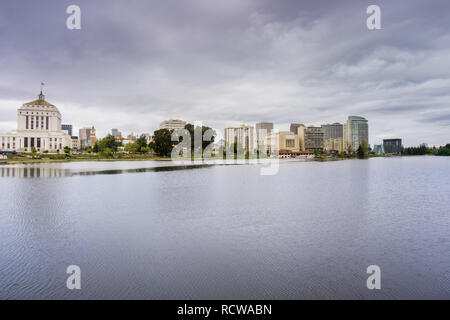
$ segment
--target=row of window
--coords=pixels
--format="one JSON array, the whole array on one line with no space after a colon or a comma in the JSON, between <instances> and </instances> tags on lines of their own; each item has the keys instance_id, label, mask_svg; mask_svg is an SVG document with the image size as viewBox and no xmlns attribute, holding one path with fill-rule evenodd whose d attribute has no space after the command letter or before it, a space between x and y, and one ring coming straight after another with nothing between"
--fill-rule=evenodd
<instances>
[{"instance_id":1,"label":"row of window","mask_svg":"<svg viewBox=\"0 0 450 320\"><path fill-rule=\"evenodd\" d=\"M3 143L6 139L9 143L11 140L10 139L12 138L12 141L15 141L15 137L5 137L1 137Z\"/></svg>"},{"instance_id":2,"label":"row of window","mask_svg":"<svg viewBox=\"0 0 450 320\"><path fill-rule=\"evenodd\" d=\"M48 130L49 128L49 117L47 116L43 116L39 117L39 116L34 117L26 116L26 129L30 129L33 130L36 126L36 129L44 129L44 118L45 120L45 130ZM40 122L40 127L39 125Z\"/></svg>"}]
</instances>

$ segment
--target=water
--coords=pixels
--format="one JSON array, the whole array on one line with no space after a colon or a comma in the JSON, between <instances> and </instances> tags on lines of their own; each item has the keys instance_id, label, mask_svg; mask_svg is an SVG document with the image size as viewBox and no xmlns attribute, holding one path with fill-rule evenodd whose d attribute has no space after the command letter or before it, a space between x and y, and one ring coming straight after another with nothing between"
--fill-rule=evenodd
<instances>
[{"instance_id":1,"label":"water","mask_svg":"<svg viewBox=\"0 0 450 320\"><path fill-rule=\"evenodd\" d=\"M214 166L177 170L169 163L155 162L114 162L76 163L0 166L0 298L17 299L132 299L317 299L450 298L450 157L404 157L330 162L282 162L278 175L260 176L260 165ZM66 267L73 264L80 266L82 289L70 291L66 287ZM366 268L373 264L381 267L381 290L368 290L366 286Z\"/></svg>"}]
</instances>

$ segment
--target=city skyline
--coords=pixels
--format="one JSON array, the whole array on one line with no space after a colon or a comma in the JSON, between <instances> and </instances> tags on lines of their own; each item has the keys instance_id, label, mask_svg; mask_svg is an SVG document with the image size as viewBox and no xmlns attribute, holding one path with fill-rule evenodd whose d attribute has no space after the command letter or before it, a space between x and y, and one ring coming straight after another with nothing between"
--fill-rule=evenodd
<instances>
[{"instance_id":1,"label":"city skyline","mask_svg":"<svg viewBox=\"0 0 450 320\"><path fill-rule=\"evenodd\" d=\"M261 121L273 122L276 129L286 130L292 122L316 125L346 121L347 115L360 115L370 120L370 142L379 143L386 138L402 138L405 145L445 145L450 134L450 124L448 84L450 80L448 54L450 43L446 34L449 22L446 2L437 0L426 3L399 1L395 3L379 1L382 12L382 30L368 31L365 25L367 2L355 1L333 4L323 2L284 1L274 6L270 1L233 1L220 4L197 0L180 3L137 3L131 6L119 1L79 2L83 17L81 30L68 30L65 26L67 4L48 1L27 4L27 10L23 11L23 1L5 4L0 16L6 34L2 48L0 84L0 132L9 132L16 127L15 109L35 96L41 82L46 82L45 93L64 115L64 122L78 128L95 125L99 137L105 136L113 127L128 132L147 132L156 130L162 121L173 118L193 122L198 120L215 129L222 129L230 125L251 124Z\"/></svg>"}]
</instances>

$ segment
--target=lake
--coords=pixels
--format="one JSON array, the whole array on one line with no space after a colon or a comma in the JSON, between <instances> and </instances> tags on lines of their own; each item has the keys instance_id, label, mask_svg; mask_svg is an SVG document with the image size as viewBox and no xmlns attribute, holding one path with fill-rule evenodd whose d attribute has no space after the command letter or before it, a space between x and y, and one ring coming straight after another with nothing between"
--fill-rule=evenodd
<instances>
[{"instance_id":1,"label":"lake","mask_svg":"<svg viewBox=\"0 0 450 320\"><path fill-rule=\"evenodd\" d=\"M130 162L82 162L0 166L0 299L393 299L450 299L450 157L398 157L322 162L280 161L279 173L271 176L260 175L261 165L236 165L175 167L169 162L142 161ZM70 264L81 267L81 290L68 290L66 269ZM369 290L366 286L368 265L378 265L381 270L381 290Z\"/></svg>"}]
</instances>

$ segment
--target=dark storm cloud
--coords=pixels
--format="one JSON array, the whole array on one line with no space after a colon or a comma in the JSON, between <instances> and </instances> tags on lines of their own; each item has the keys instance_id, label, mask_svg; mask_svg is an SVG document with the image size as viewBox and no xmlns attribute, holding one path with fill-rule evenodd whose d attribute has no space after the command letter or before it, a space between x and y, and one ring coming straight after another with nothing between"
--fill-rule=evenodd
<instances>
[{"instance_id":1,"label":"dark storm cloud","mask_svg":"<svg viewBox=\"0 0 450 320\"><path fill-rule=\"evenodd\" d=\"M0 128L6 130L13 122L16 106L10 103L33 99L41 81L45 81L48 99L59 106L65 120L78 126L95 124L102 134L114 126L126 131L150 132L157 128L159 122L168 118L181 118L192 121L201 120L222 127L241 122L272 121L286 127L291 120L317 124L345 120L348 114L360 114L370 118L371 144L386 136L402 136L407 145L427 141L441 145L450 134L448 127L440 126L437 135L435 126L448 114L450 78L450 22L450 4L446 1L377 1L382 11L382 30L370 31L365 27L366 9L372 1L332 1L240 0L218 1L209 0L129 1L119 0L75 1L82 8L82 30L70 31L65 28L66 9L73 1L18 1L3 1L0 5L0 111L13 114L1 118ZM414 130L418 120L424 128L420 131Z\"/></svg>"}]
</instances>

